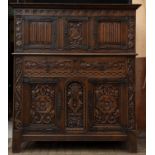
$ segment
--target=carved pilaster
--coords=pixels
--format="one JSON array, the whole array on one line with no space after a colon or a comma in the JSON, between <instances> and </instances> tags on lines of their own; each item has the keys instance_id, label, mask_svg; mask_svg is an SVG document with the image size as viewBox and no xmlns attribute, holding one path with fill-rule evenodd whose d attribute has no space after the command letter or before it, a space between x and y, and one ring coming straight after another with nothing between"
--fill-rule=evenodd
<instances>
[{"instance_id":1,"label":"carved pilaster","mask_svg":"<svg viewBox=\"0 0 155 155\"><path fill-rule=\"evenodd\" d=\"M22 58L20 57L16 57L15 60L15 78L14 82L15 80L14 87L14 129L22 129L21 110L22 112Z\"/></svg>"},{"instance_id":2,"label":"carved pilaster","mask_svg":"<svg viewBox=\"0 0 155 155\"><path fill-rule=\"evenodd\" d=\"M135 47L135 18L133 17L129 17L128 30L128 48L130 49L134 49Z\"/></svg>"},{"instance_id":3,"label":"carved pilaster","mask_svg":"<svg viewBox=\"0 0 155 155\"><path fill-rule=\"evenodd\" d=\"M136 123L135 116L136 118L135 111L135 59L131 57L131 58L128 59L128 83L129 81L128 86L128 129L135 129L136 127Z\"/></svg>"},{"instance_id":4,"label":"carved pilaster","mask_svg":"<svg viewBox=\"0 0 155 155\"><path fill-rule=\"evenodd\" d=\"M22 49L23 45L23 39L22 41L23 37L22 30L23 19L21 17L17 17L15 23L16 24L15 29L15 40L16 38L15 45L17 50L18 50Z\"/></svg>"}]
</instances>

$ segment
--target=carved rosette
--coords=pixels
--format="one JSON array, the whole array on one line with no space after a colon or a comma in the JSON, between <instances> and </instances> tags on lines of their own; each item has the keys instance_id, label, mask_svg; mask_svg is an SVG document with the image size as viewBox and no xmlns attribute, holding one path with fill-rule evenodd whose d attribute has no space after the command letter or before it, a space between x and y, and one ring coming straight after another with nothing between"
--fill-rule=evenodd
<instances>
[{"instance_id":1,"label":"carved rosette","mask_svg":"<svg viewBox=\"0 0 155 155\"><path fill-rule=\"evenodd\" d=\"M69 128L83 128L84 125L83 120L83 116L84 118L83 113L84 107L83 103L84 105L83 96L83 87L81 83L77 82L72 82L67 85L66 94L66 118L67 116L66 121L66 127Z\"/></svg>"},{"instance_id":2,"label":"carved rosette","mask_svg":"<svg viewBox=\"0 0 155 155\"><path fill-rule=\"evenodd\" d=\"M23 45L22 34L22 29L23 19L19 17L16 18L16 23L15 34L16 42L15 40L16 48L17 49L21 49Z\"/></svg>"},{"instance_id":3,"label":"carved rosette","mask_svg":"<svg viewBox=\"0 0 155 155\"><path fill-rule=\"evenodd\" d=\"M96 124L110 124L108 125L119 124L120 122L120 118L119 101L119 88L117 86L109 85L102 85L104 84L97 86L94 91L95 91L95 105L94 116L94 120Z\"/></svg>"},{"instance_id":4,"label":"carved rosette","mask_svg":"<svg viewBox=\"0 0 155 155\"><path fill-rule=\"evenodd\" d=\"M33 84L32 89L32 99L31 116L32 120L31 118L33 124L46 124L53 123L55 118L55 109L54 111L55 103L55 90L53 86L52 85L42 84Z\"/></svg>"},{"instance_id":5,"label":"carved rosette","mask_svg":"<svg viewBox=\"0 0 155 155\"><path fill-rule=\"evenodd\" d=\"M135 18L133 17L129 17L128 30L128 48L130 49L134 49L135 47Z\"/></svg>"},{"instance_id":6,"label":"carved rosette","mask_svg":"<svg viewBox=\"0 0 155 155\"><path fill-rule=\"evenodd\" d=\"M128 128L131 129L135 129L136 127L136 123L135 116L136 118L135 111L135 68L134 70L135 66L135 59L133 58L129 58L128 61L128 83L129 81L128 86Z\"/></svg>"},{"instance_id":7,"label":"carved rosette","mask_svg":"<svg viewBox=\"0 0 155 155\"><path fill-rule=\"evenodd\" d=\"M16 57L15 60L15 81L14 88L15 86L14 91L15 89L14 94L14 129L18 129L18 130L22 129L22 122L21 118L22 108L22 63L23 61L21 57Z\"/></svg>"}]
</instances>

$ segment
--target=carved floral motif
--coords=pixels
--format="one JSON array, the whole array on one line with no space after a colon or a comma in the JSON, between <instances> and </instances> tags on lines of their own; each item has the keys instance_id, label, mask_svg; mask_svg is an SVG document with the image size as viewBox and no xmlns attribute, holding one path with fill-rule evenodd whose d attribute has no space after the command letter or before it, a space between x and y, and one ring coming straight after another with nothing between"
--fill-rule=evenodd
<instances>
[{"instance_id":1,"label":"carved floral motif","mask_svg":"<svg viewBox=\"0 0 155 155\"><path fill-rule=\"evenodd\" d=\"M105 84L104 86L103 84L98 86L95 89L95 110L94 115L95 123L100 124L118 124L120 120L119 100L119 88L117 86L107 85Z\"/></svg>"},{"instance_id":2,"label":"carved floral motif","mask_svg":"<svg viewBox=\"0 0 155 155\"><path fill-rule=\"evenodd\" d=\"M82 33L82 22L68 22L68 27L67 29L68 31L66 35L67 43L66 43L69 49L70 48L79 48L81 47L83 38Z\"/></svg>"},{"instance_id":3,"label":"carved floral motif","mask_svg":"<svg viewBox=\"0 0 155 155\"><path fill-rule=\"evenodd\" d=\"M126 68L127 64L126 60L118 60L110 59L106 61L103 58L103 61L96 61L96 59L93 61L79 59L73 60L75 59L57 60L58 61L52 60L44 61L44 59L38 59L34 58L34 59L24 61L24 71L27 76L52 76L75 76L98 76L102 77L104 76L109 77L118 76L116 77L121 77L126 75Z\"/></svg>"},{"instance_id":4,"label":"carved floral motif","mask_svg":"<svg viewBox=\"0 0 155 155\"><path fill-rule=\"evenodd\" d=\"M97 15L104 16L111 16L115 15L116 16L120 16L120 14L123 16L134 16L134 12L133 12L126 10L106 10L104 9L100 10L88 9L86 10L82 9L84 10L74 9L64 9L66 10L62 9L15 9L15 15L42 15L59 16L83 16L81 17L86 16L90 16L90 15L94 17L99 16Z\"/></svg>"},{"instance_id":5,"label":"carved floral motif","mask_svg":"<svg viewBox=\"0 0 155 155\"><path fill-rule=\"evenodd\" d=\"M16 43L15 41L16 47L17 49L21 49L23 45L22 36L22 25L23 19L21 18L16 18L16 27L15 31L16 29L15 33L16 32L15 36L16 38Z\"/></svg>"},{"instance_id":6,"label":"carved floral motif","mask_svg":"<svg viewBox=\"0 0 155 155\"><path fill-rule=\"evenodd\" d=\"M130 49L134 49L135 47L135 18L131 17L129 17L128 28L128 48Z\"/></svg>"},{"instance_id":7,"label":"carved floral motif","mask_svg":"<svg viewBox=\"0 0 155 155\"><path fill-rule=\"evenodd\" d=\"M67 85L66 94L66 112L67 116L66 121L67 123L66 124L67 128L82 128L84 124L83 123L83 110L84 106L83 103L84 105L83 96L83 87L80 83L76 82L71 82L71 83Z\"/></svg>"},{"instance_id":8,"label":"carved floral motif","mask_svg":"<svg viewBox=\"0 0 155 155\"><path fill-rule=\"evenodd\" d=\"M46 124L53 123L53 121L55 117L55 112L54 108L55 104L55 91L53 87L53 86L46 84L36 84L32 86L32 104L31 111L32 123L37 124Z\"/></svg>"}]
</instances>

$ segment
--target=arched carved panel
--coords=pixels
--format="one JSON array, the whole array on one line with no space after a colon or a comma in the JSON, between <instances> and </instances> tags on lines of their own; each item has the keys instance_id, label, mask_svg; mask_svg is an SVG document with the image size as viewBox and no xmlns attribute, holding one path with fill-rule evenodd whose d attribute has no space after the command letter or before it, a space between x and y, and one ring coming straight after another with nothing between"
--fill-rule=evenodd
<instances>
[{"instance_id":1,"label":"arched carved panel","mask_svg":"<svg viewBox=\"0 0 155 155\"><path fill-rule=\"evenodd\" d=\"M66 122L66 128L75 129L80 128L84 128L84 108L85 104L84 97L84 89L82 83L76 81L72 81L74 82L71 82L66 85L65 98L66 104L65 102Z\"/></svg>"}]
</instances>

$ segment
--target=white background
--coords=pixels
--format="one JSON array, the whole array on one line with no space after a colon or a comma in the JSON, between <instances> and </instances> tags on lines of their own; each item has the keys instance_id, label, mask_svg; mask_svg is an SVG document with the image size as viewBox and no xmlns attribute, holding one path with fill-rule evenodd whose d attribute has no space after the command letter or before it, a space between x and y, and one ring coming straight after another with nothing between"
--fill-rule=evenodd
<instances>
[{"instance_id":1,"label":"white background","mask_svg":"<svg viewBox=\"0 0 155 155\"><path fill-rule=\"evenodd\" d=\"M147 102L146 100L147 108L146 107L147 112L147 155L155 155L155 0L147 0L146 9L147 13L146 14L146 24L147 39L146 37L147 42L146 47L147 69L146 79L147 87L146 86L147 94ZM8 155L8 1L6 0L1 0L0 3L0 155Z\"/></svg>"}]
</instances>

